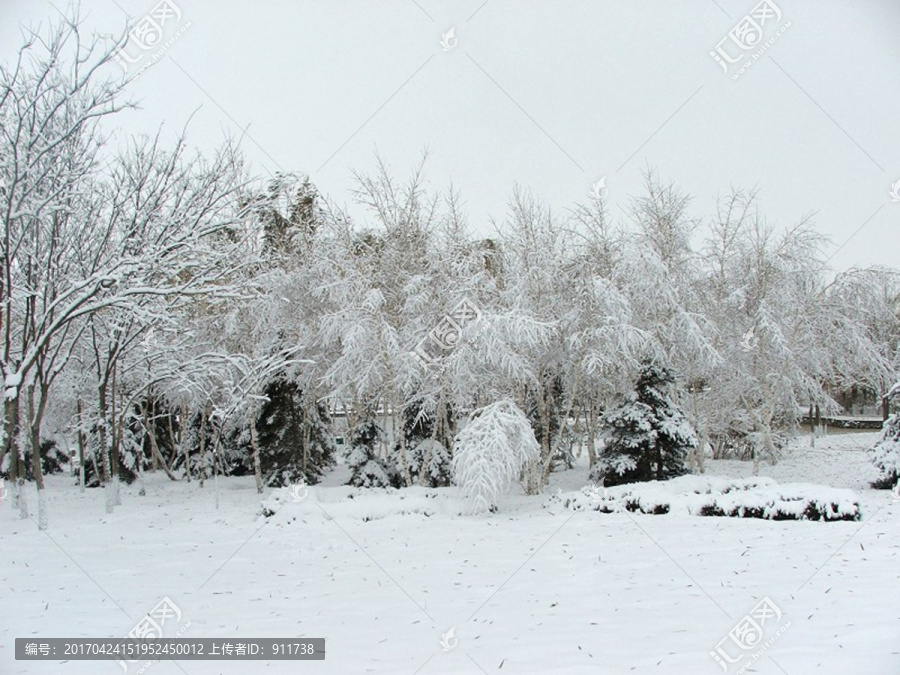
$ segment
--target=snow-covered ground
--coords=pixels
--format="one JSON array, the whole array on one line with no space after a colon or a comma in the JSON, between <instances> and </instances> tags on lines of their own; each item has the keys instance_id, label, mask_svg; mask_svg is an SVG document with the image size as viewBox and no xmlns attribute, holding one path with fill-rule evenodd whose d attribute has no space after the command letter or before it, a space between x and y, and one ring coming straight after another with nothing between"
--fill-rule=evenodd
<instances>
[{"instance_id":1,"label":"snow-covered ground","mask_svg":"<svg viewBox=\"0 0 900 675\"><path fill-rule=\"evenodd\" d=\"M785 460L760 472L781 482L813 483L854 490L864 515L861 522L803 522L566 510L550 497L509 496L491 516L464 516L455 489L390 492L347 488L340 468L321 486L304 491L255 494L252 478L219 480L219 509L213 484L172 483L161 475L148 477L144 497L136 485L122 488L122 506L108 516L99 490L79 491L68 476L51 476L47 493L52 529L42 534L33 520L19 520L5 501L0 508L0 673L62 673L98 675L124 672L114 661L15 662L14 637L122 637L165 596L181 608L183 637L325 637L326 661L189 661L157 663L144 672L201 675L244 673L663 673L724 673L710 654L719 645L729 654L753 654L759 649L741 651L726 636L766 597L782 614L764 623L764 641L777 637L748 673L900 674L900 507L889 492L867 488L874 472L861 448L873 444L877 433L830 434L811 449L806 438L798 439ZM555 474L548 493L573 491L586 485L585 470ZM746 477L753 472L749 463L718 461L707 465L711 475ZM455 636L446 652L439 641L453 627ZM261 517L261 500L277 512L269 518Z\"/></svg>"}]
</instances>

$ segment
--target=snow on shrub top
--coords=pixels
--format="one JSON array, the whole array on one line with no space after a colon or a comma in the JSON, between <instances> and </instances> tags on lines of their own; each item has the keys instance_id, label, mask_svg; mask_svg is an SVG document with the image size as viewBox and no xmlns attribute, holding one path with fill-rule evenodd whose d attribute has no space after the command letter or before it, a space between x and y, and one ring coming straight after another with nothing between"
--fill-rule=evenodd
<instances>
[{"instance_id":1,"label":"snow on shrub top","mask_svg":"<svg viewBox=\"0 0 900 675\"><path fill-rule=\"evenodd\" d=\"M859 520L861 516L856 495L850 490L818 485L795 483L778 485L773 479L760 477L745 479L687 475L666 481L629 484L603 489L591 486L569 493L559 493L550 498L548 505L561 503L565 508L576 510L595 510L609 513L626 510L660 514L665 513L695 515L711 515L771 519L820 520Z\"/></svg>"}]
</instances>

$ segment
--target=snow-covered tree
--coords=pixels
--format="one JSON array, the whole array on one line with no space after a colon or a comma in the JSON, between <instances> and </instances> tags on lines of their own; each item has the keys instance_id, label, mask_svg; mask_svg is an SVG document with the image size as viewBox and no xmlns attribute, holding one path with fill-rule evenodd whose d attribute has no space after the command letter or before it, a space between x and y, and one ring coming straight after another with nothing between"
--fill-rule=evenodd
<instances>
[{"instance_id":1,"label":"snow-covered tree","mask_svg":"<svg viewBox=\"0 0 900 675\"><path fill-rule=\"evenodd\" d=\"M570 245L573 249L565 274L571 294L563 305L566 309L562 322L567 357L563 363L578 418L583 418L589 467L593 468L596 461L596 445L599 435L599 414L630 386L630 381L639 366L640 355L650 349L656 339L653 333L638 327L628 294L624 287L628 277L620 276L627 251L624 233L611 225L600 201L591 205L579 207L573 215Z\"/></svg>"},{"instance_id":2,"label":"snow-covered tree","mask_svg":"<svg viewBox=\"0 0 900 675\"><path fill-rule=\"evenodd\" d=\"M227 142L211 161L188 156L182 139L170 151L163 148L159 138L138 140L111 157L104 150L107 140L100 125L127 106L121 84L102 79L102 67L111 60L115 45L100 38L84 42L77 16L65 16L42 33L30 35L13 66L0 68L0 179L0 228L0 300L3 336L0 342L0 373L4 377L6 405L6 448L18 465L22 438L37 456L43 418L52 386L82 340L91 317L113 309L144 319L144 301L150 296L173 302L218 288L244 258L235 254L237 239L231 226L240 219L239 190L245 176L234 145ZM40 462L35 462L35 484L38 489L40 526L47 527ZM101 426L112 444L115 430ZM24 433L12 433L18 425Z\"/></svg>"},{"instance_id":3,"label":"snow-covered tree","mask_svg":"<svg viewBox=\"0 0 900 675\"><path fill-rule=\"evenodd\" d=\"M896 488L900 483L900 413L894 413L883 424L881 437L878 442L870 451L872 460L879 472L879 476L873 483L873 487L884 489ZM888 399L900 395L900 381L896 381L888 390L884 398Z\"/></svg>"},{"instance_id":4,"label":"snow-covered tree","mask_svg":"<svg viewBox=\"0 0 900 675\"><path fill-rule=\"evenodd\" d=\"M894 413L883 425L882 435L878 442L870 451L872 461L879 471L879 476L872 486L889 489L895 487L900 481L900 413Z\"/></svg>"},{"instance_id":5,"label":"snow-covered tree","mask_svg":"<svg viewBox=\"0 0 900 675\"><path fill-rule=\"evenodd\" d=\"M324 471L333 464L336 450L331 433L329 415L323 404L309 401L309 394L300 390L296 383L276 378L267 387L264 392L265 401L261 403L257 423L261 470L264 483L270 486L284 486L296 483L311 484L319 482Z\"/></svg>"},{"instance_id":6,"label":"snow-covered tree","mask_svg":"<svg viewBox=\"0 0 900 675\"><path fill-rule=\"evenodd\" d=\"M376 448L383 437L384 432L378 424L372 411L368 410L363 419L359 421L350 434L349 447L345 460L352 472L349 484L358 487L400 487L401 477L398 471L376 455Z\"/></svg>"},{"instance_id":7,"label":"snow-covered tree","mask_svg":"<svg viewBox=\"0 0 900 675\"><path fill-rule=\"evenodd\" d=\"M540 490L540 448L528 418L511 400L507 399L493 403L473 412L470 421L456 436L452 463L455 481L460 488L462 495L473 511L495 510L499 496L507 490L514 479L522 477L527 494L533 494Z\"/></svg>"},{"instance_id":8,"label":"snow-covered tree","mask_svg":"<svg viewBox=\"0 0 900 675\"><path fill-rule=\"evenodd\" d=\"M696 436L686 418L672 399L670 392L675 380L671 370L647 359L642 364L634 391L617 407L607 412L603 420L608 429L606 442L592 479L609 486L640 481L665 480L687 473L685 464L688 452L697 445Z\"/></svg>"},{"instance_id":9,"label":"snow-covered tree","mask_svg":"<svg viewBox=\"0 0 900 675\"><path fill-rule=\"evenodd\" d=\"M835 412L837 406L824 387L834 372L834 320L841 321L824 301L824 271L820 251L824 239L815 232L808 217L781 231L765 221L759 210L756 192L735 191L721 201L704 246L706 262L694 291L699 311L715 328L713 343L720 359L691 378L692 401L689 410L700 428L701 438L708 438L720 454L729 447L746 447L748 457L753 459L755 472L763 458L775 462L805 403L816 402Z\"/></svg>"}]
</instances>

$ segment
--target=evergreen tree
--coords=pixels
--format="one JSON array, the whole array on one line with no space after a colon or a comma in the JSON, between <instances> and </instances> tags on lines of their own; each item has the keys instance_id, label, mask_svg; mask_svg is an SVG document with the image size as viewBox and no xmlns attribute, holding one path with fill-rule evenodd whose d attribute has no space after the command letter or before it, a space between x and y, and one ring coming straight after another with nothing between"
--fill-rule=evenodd
<instances>
[{"instance_id":1,"label":"evergreen tree","mask_svg":"<svg viewBox=\"0 0 900 675\"><path fill-rule=\"evenodd\" d=\"M600 461L590 478L607 486L653 480L666 480L688 473L685 464L688 451L698 445L695 434L685 417L670 396L668 390L675 381L671 370L650 360L643 360L634 390L621 405L607 412L603 419L608 430L606 444L600 456Z\"/></svg>"},{"instance_id":2,"label":"evergreen tree","mask_svg":"<svg viewBox=\"0 0 900 675\"><path fill-rule=\"evenodd\" d=\"M410 473L414 483L430 487L445 487L450 485L452 481L451 455L446 440L438 437L442 434L435 434L435 418L433 414L426 412L421 399L417 399L404 408L404 416L403 430L407 450ZM394 466L398 466L401 447L399 441L394 444L390 458Z\"/></svg>"},{"instance_id":3,"label":"evergreen tree","mask_svg":"<svg viewBox=\"0 0 900 675\"><path fill-rule=\"evenodd\" d=\"M375 420L375 415L370 413L356 425L350 436L350 448L346 456L346 462L352 472L350 480L347 484L358 487L393 487L398 488L402 486L402 478L397 470L382 459L376 456L376 447L384 433L382 429Z\"/></svg>"},{"instance_id":4,"label":"evergreen tree","mask_svg":"<svg viewBox=\"0 0 900 675\"><path fill-rule=\"evenodd\" d=\"M270 486L282 486L301 482L307 484L318 483L325 469L334 463L335 447L330 431L330 419L326 408L320 403L310 404L304 401L305 395L294 382L279 379L269 383L265 393L267 400L261 407L257 424L259 438L261 467L265 483Z\"/></svg>"},{"instance_id":5,"label":"evergreen tree","mask_svg":"<svg viewBox=\"0 0 900 675\"><path fill-rule=\"evenodd\" d=\"M873 487L880 489L890 489L900 484L900 413L895 413L884 422L882 436L878 443L870 451L873 462L879 470L880 476L872 483Z\"/></svg>"}]
</instances>

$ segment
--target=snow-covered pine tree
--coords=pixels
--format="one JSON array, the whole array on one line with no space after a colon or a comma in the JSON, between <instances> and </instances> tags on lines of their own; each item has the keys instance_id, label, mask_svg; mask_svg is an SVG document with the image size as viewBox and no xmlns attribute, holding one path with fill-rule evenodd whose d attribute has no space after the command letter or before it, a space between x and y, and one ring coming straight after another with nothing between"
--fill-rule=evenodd
<instances>
[{"instance_id":1,"label":"snow-covered pine tree","mask_svg":"<svg viewBox=\"0 0 900 675\"><path fill-rule=\"evenodd\" d=\"M668 389L675 382L671 369L646 358L642 363L634 392L629 393L625 401L604 416L604 426L608 428L606 443L591 479L607 486L653 480L666 480L687 473L685 462L688 451L696 446L698 441L689 423L668 393Z\"/></svg>"},{"instance_id":2,"label":"snow-covered pine tree","mask_svg":"<svg viewBox=\"0 0 900 675\"><path fill-rule=\"evenodd\" d=\"M346 463L350 467L352 474L348 484L357 487L401 487L402 479L396 468L389 466L383 459L376 457L376 447L383 435L383 429L376 423L374 413L370 413L357 424L350 436L349 450L346 456Z\"/></svg>"},{"instance_id":3,"label":"snow-covered pine tree","mask_svg":"<svg viewBox=\"0 0 900 675\"><path fill-rule=\"evenodd\" d=\"M469 503L473 512L496 509L497 497L507 490L512 480L520 476L525 479L527 494L534 494L540 489L540 449L527 416L510 400L506 399L488 405L474 412L470 421L456 436L452 463L455 481L460 487L463 498Z\"/></svg>"},{"instance_id":4,"label":"snow-covered pine tree","mask_svg":"<svg viewBox=\"0 0 900 675\"><path fill-rule=\"evenodd\" d=\"M267 400L261 407L257 424L261 454L261 463L264 482L270 486L283 486L295 483L314 484L319 481L324 470L334 463L335 446L329 428L329 414L322 404L310 405L303 400L304 394L295 383L281 379L277 379L268 384L265 394Z\"/></svg>"},{"instance_id":5,"label":"snow-covered pine tree","mask_svg":"<svg viewBox=\"0 0 900 675\"><path fill-rule=\"evenodd\" d=\"M430 487L446 487L452 484L453 479L452 466L452 456L449 450L438 440L429 437L418 441L410 448L409 453L410 464L417 468L418 484Z\"/></svg>"},{"instance_id":6,"label":"snow-covered pine tree","mask_svg":"<svg viewBox=\"0 0 900 675\"><path fill-rule=\"evenodd\" d=\"M883 423L883 429L881 438L878 442L870 451L872 460L881 474L871 485L878 489L890 489L900 484L900 413L895 413Z\"/></svg>"},{"instance_id":7,"label":"snow-covered pine tree","mask_svg":"<svg viewBox=\"0 0 900 675\"><path fill-rule=\"evenodd\" d=\"M414 483L430 487L445 487L451 485L452 479L451 454L442 442L435 437L435 415L426 411L422 399L416 399L404 408L404 419L403 432L405 437L410 473ZM394 466L400 466L400 444L398 440L392 449L390 458Z\"/></svg>"}]
</instances>

